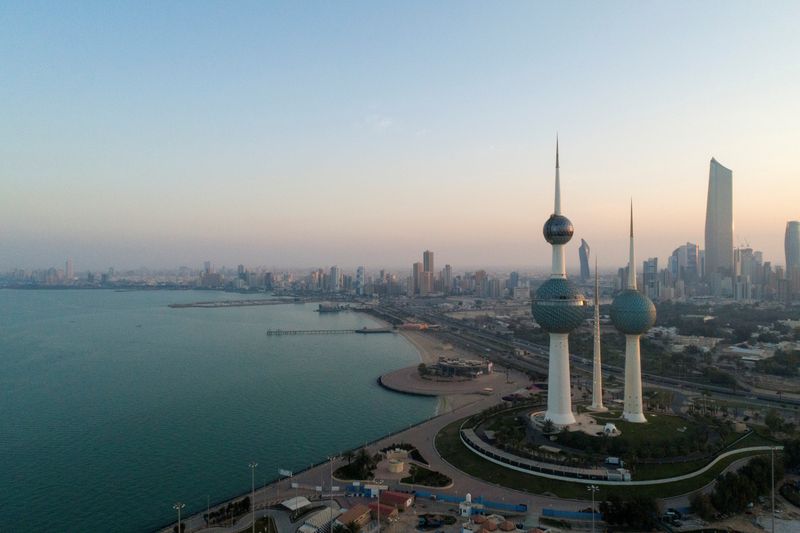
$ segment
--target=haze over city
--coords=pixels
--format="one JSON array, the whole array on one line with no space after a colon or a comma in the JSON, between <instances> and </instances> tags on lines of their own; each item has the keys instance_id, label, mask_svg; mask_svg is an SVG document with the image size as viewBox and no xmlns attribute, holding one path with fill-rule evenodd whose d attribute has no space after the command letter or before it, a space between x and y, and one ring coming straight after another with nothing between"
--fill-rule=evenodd
<instances>
[{"instance_id":1,"label":"haze over city","mask_svg":"<svg viewBox=\"0 0 800 533\"><path fill-rule=\"evenodd\" d=\"M518 3L420 3L402 11L388 4L238 4L128 5L109 10L104 3L7 5L0 9L0 52L4 73L0 89L0 240L0 269L46 267L73 257L77 268L198 266L207 258L221 265L311 266L321 264L403 266L427 246L452 265L546 267L551 259L540 228L552 205L555 135L560 136L563 201L577 232L566 251L574 269L581 237L589 241L602 269L626 264L628 201L635 201L639 257L665 257L685 241L703 243L709 160L714 157L733 172L735 245L748 243L776 264L782 264L785 221L799 218L800 166L795 151L800 132L800 47L795 33L800 7L795 2L771 3L757 10L748 2L567 4Z\"/></svg>"}]
</instances>

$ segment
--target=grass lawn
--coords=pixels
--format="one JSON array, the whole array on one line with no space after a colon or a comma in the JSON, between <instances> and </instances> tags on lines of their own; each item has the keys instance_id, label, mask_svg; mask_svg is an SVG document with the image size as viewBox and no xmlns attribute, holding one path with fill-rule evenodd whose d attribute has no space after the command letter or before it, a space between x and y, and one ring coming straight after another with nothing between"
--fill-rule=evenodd
<instances>
[{"instance_id":1,"label":"grass lawn","mask_svg":"<svg viewBox=\"0 0 800 533\"><path fill-rule=\"evenodd\" d=\"M256 533L278 533L277 528L272 518L267 516L268 517L263 517L256 520L255 529ZM238 533L250 533L252 530L252 525L242 530Z\"/></svg>"},{"instance_id":2,"label":"grass lawn","mask_svg":"<svg viewBox=\"0 0 800 533\"><path fill-rule=\"evenodd\" d=\"M540 494L549 493L564 498L587 499L587 488L584 484L553 480L508 469L483 459L466 448L459 439L459 427L463 420L459 420L448 425L439 432L435 438L435 446L444 459L457 468L480 479L496 484L528 492ZM683 494L701 487L713 480L723 469L733 462L749 455L743 454L727 458L721 461L706 473L688 480L666 484L648 486L616 487L600 486L599 500L615 493L625 497L630 497L632 493L655 498L661 498ZM747 443L749 439L745 439L741 446L759 445Z\"/></svg>"}]
</instances>

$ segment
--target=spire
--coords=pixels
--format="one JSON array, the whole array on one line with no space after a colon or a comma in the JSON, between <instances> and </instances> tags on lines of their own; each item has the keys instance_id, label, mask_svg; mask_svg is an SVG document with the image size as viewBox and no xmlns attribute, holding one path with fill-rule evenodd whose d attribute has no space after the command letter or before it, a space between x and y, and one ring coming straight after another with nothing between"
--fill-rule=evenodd
<instances>
[{"instance_id":1,"label":"spire","mask_svg":"<svg viewBox=\"0 0 800 533\"><path fill-rule=\"evenodd\" d=\"M597 318L599 310L599 281L597 267L597 257L595 257L595 290L594 294L595 318Z\"/></svg>"},{"instance_id":2,"label":"spire","mask_svg":"<svg viewBox=\"0 0 800 533\"><path fill-rule=\"evenodd\" d=\"M559 215L561 214L560 182L560 173L559 156L558 137L557 135L556 152L556 167L555 190L555 197L554 214Z\"/></svg>"},{"instance_id":3,"label":"spire","mask_svg":"<svg viewBox=\"0 0 800 533\"><path fill-rule=\"evenodd\" d=\"M628 281L627 285L629 289L637 289L636 278L636 273L634 251L633 215L633 209L632 198L631 201L630 226L630 240Z\"/></svg>"},{"instance_id":4,"label":"spire","mask_svg":"<svg viewBox=\"0 0 800 533\"><path fill-rule=\"evenodd\" d=\"M592 403L590 409L597 411L607 411L603 404L602 381L601 346L600 316L599 309L599 276L597 266L597 257L595 257L595 281L594 304L593 350L593 374Z\"/></svg>"},{"instance_id":5,"label":"spire","mask_svg":"<svg viewBox=\"0 0 800 533\"><path fill-rule=\"evenodd\" d=\"M633 230L633 207L632 200L631 198L630 215L630 238L633 238L634 235Z\"/></svg>"}]
</instances>

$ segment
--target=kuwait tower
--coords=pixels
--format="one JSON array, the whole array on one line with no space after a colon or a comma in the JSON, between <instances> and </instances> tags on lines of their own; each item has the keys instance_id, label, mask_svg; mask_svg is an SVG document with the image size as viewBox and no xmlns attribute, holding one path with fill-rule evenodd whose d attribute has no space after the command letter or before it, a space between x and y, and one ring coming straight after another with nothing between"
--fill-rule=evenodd
<instances>
[{"instance_id":1,"label":"kuwait tower","mask_svg":"<svg viewBox=\"0 0 800 533\"><path fill-rule=\"evenodd\" d=\"M630 243L627 288L620 293L614 298L610 313L611 319L616 329L626 336L624 399L623 419L631 422L642 423L647 421L643 413L640 344L640 336L652 327L656 318L656 308L649 298L637 290L634 251L633 216L633 209L631 204L630 237Z\"/></svg>"},{"instance_id":2,"label":"kuwait tower","mask_svg":"<svg viewBox=\"0 0 800 533\"><path fill-rule=\"evenodd\" d=\"M576 420L571 408L570 362L569 355L568 334L580 325L584 319L585 309L585 301L583 296L575 285L567 279L564 248L573 236L574 228L570 220L561 214L559 154L557 140L554 212L544 224L543 232L545 240L552 245L552 268L550 278L538 288L532 303L532 313L536 321L550 336L549 355L547 410L544 415L544 420L550 420L555 426L564 426L574 424Z\"/></svg>"}]
</instances>

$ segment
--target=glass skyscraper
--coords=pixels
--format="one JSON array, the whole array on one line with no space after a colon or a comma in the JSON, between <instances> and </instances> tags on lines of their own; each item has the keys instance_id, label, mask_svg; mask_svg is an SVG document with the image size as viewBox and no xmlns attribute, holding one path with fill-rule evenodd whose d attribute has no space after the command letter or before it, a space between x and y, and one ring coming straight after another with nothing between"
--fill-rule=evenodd
<instances>
[{"instance_id":1,"label":"glass skyscraper","mask_svg":"<svg viewBox=\"0 0 800 533\"><path fill-rule=\"evenodd\" d=\"M581 239L581 244L579 248L580 272L580 276L581 280L585 282L589 279L591 275L589 262L590 260L591 251L589 246L587 242L583 239Z\"/></svg>"},{"instance_id":2,"label":"glass skyscraper","mask_svg":"<svg viewBox=\"0 0 800 533\"><path fill-rule=\"evenodd\" d=\"M705 233L705 272L707 277L732 275L733 259L733 213L732 190L732 171L728 169L712 158L710 164Z\"/></svg>"},{"instance_id":3,"label":"glass skyscraper","mask_svg":"<svg viewBox=\"0 0 800 533\"><path fill-rule=\"evenodd\" d=\"M800 270L800 221L789 221L787 224L785 234L785 249L786 269L787 277L789 277L794 270Z\"/></svg>"}]
</instances>

